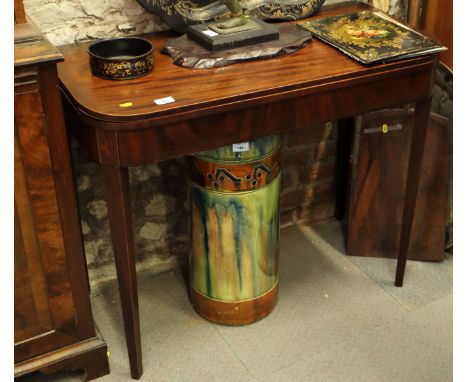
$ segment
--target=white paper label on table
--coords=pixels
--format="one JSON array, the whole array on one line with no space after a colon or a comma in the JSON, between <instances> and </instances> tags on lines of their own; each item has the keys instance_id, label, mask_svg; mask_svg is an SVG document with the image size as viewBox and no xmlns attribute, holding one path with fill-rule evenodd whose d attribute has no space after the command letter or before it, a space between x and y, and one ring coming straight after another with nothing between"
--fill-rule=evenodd
<instances>
[{"instance_id":1,"label":"white paper label on table","mask_svg":"<svg viewBox=\"0 0 468 382\"><path fill-rule=\"evenodd\" d=\"M158 105L162 105L170 103L175 102L175 99L171 96L167 96L169 97L166 97L154 100L154 103Z\"/></svg>"}]
</instances>

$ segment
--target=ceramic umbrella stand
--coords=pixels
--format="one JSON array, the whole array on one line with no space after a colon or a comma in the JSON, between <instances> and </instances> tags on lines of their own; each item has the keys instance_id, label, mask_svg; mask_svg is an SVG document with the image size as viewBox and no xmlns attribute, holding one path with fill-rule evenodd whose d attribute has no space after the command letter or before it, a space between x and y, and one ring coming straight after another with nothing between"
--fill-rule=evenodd
<instances>
[{"instance_id":1,"label":"ceramic umbrella stand","mask_svg":"<svg viewBox=\"0 0 468 382\"><path fill-rule=\"evenodd\" d=\"M213 322L228 325L242 325L254 322L269 314L277 301L278 289L278 258L280 178L280 141L278 137L273 136L239 144L226 146L213 150L202 152L189 157L190 165L189 180L191 248L190 257L190 288L192 304L200 315Z\"/></svg>"}]
</instances>

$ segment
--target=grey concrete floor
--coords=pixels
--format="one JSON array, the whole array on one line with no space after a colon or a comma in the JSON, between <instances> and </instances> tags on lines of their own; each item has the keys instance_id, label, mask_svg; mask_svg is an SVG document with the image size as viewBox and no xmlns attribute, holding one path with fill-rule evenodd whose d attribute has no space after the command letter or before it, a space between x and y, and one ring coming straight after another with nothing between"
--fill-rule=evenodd
<instances>
[{"instance_id":1,"label":"grey concrete floor","mask_svg":"<svg viewBox=\"0 0 468 382\"><path fill-rule=\"evenodd\" d=\"M179 270L139 280L140 311L144 373L140 381L236 381L244 382L256 381L385 382L452 381L452 258L449 254L443 263L408 262L404 288L394 288L393 283L396 260L344 256L344 241L340 222L324 222L311 227L295 227L282 231L280 258L280 297L274 311L265 319L249 326L233 327L215 325L198 316L189 303L183 272ZM98 380L105 382L130 381L129 370L117 288L113 285L92 300L94 316L98 326L109 347L111 374ZM61 373L54 376L27 378L22 381L75 381L76 375Z\"/></svg>"}]
</instances>

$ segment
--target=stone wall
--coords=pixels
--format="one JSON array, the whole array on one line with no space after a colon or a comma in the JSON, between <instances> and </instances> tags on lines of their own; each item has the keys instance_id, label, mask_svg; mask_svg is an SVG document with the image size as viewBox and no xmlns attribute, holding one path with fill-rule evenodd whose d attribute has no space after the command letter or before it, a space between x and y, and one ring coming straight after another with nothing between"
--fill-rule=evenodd
<instances>
[{"instance_id":1,"label":"stone wall","mask_svg":"<svg viewBox=\"0 0 468 382\"><path fill-rule=\"evenodd\" d=\"M186 198L185 165L183 157L158 163L130 169L132 204L138 270L140 275L151 274L171 269L179 263L186 263L188 250L188 215ZM336 139L336 130L331 122L320 126L311 127L285 135L282 156L283 171L281 221L283 226L289 225L292 221L308 223L333 216L335 188L334 168ZM105 38L166 29L166 25L157 17L147 12L134 0L24 0L26 12L52 42L57 45L98 38ZM85 249L93 293L99 292L98 285L115 278L115 271L106 204L103 198L103 182L97 165L90 162L79 146L73 143L74 163ZM406 15L406 5L400 0L373 0L374 5L399 17ZM326 0L326 4L341 2L336 0Z\"/></svg>"},{"instance_id":2,"label":"stone wall","mask_svg":"<svg viewBox=\"0 0 468 382\"><path fill-rule=\"evenodd\" d=\"M88 0L23 0L26 12L51 42L56 45L61 45L90 39L115 37L149 32L168 29L165 23L158 17L148 12L135 0L102 0L98 1ZM391 14L404 18L406 14L406 0L360 0L364 2L368 2ZM325 4L338 3L342 0L326 0Z\"/></svg>"},{"instance_id":3,"label":"stone wall","mask_svg":"<svg viewBox=\"0 0 468 382\"><path fill-rule=\"evenodd\" d=\"M135 0L102 0L98 1L90 0L24 0L24 6L27 14L53 44L58 45L66 44L90 39L116 37L131 34L145 33L154 31L167 29L166 25L156 16L148 12Z\"/></svg>"}]
</instances>

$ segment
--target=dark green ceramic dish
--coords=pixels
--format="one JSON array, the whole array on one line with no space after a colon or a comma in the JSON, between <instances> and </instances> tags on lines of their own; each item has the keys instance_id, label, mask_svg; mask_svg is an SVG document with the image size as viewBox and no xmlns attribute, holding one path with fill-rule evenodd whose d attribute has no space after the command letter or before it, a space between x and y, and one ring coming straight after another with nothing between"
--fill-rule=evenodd
<instances>
[{"instance_id":1,"label":"dark green ceramic dish","mask_svg":"<svg viewBox=\"0 0 468 382\"><path fill-rule=\"evenodd\" d=\"M153 46L148 40L136 37L126 37L103 40L91 44L88 48L88 52L90 57L90 66L93 74L101 78L115 80L122 80L136 78L143 76L151 72L154 68L153 57Z\"/></svg>"}]
</instances>

